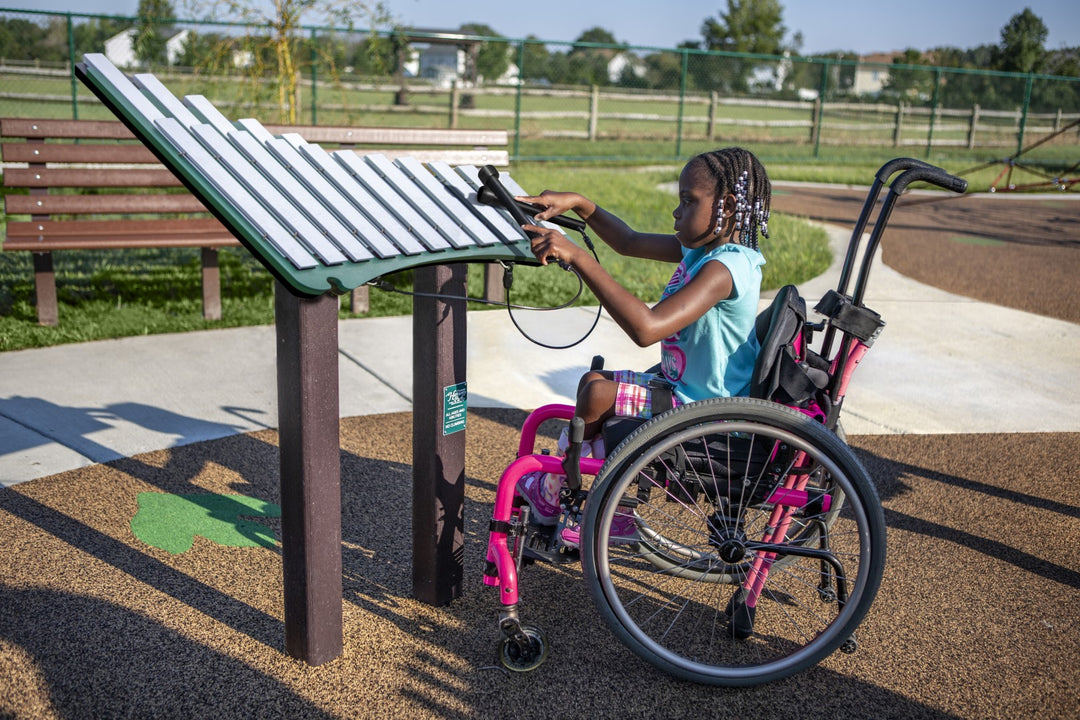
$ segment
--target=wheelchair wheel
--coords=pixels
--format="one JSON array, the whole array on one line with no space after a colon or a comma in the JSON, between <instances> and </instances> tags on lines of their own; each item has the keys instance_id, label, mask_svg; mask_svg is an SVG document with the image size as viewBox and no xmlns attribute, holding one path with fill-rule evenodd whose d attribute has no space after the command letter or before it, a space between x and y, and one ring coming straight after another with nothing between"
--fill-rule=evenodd
<instances>
[{"instance_id":1,"label":"wheelchair wheel","mask_svg":"<svg viewBox=\"0 0 1080 720\"><path fill-rule=\"evenodd\" d=\"M751 685L775 680L812 666L839 647L853 647L853 631L869 609L881 580L885 555L885 522L875 490L857 458L838 437L807 416L774 403L746 398L726 398L685 405L645 423L615 449L600 472L586 502L582 539L582 563L586 582L602 616L622 642L651 664L684 679L718 685ZM626 518L632 511L635 527L628 531Z\"/></svg>"},{"instance_id":2,"label":"wheelchair wheel","mask_svg":"<svg viewBox=\"0 0 1080 720\"><path fill-rule=\"evenodd\" d=\"M710 562L710 554L702 553L698 547L696 535L688 543L680 542L677 532L671 532L672 528L686 529L686 523L667 523L668 536L663 534L640 517L637 524L640 541L638 551L653 564L674 574L692 577L695 581L732 583L739 582L744 578L749 566L718 566ZM821 531L831 528L843 505L845 496L843 491L829 475L821 475L818 482L819 491L828 494L830 501L829 508L814 516L813 521L802 521L799 526L788 533L789 541L810 544L818 541ZM786 565L793 560L793 556L782 556L774 560L773 567ZM842 442L846 442L846 433L838 423L835 433ZM692 508L685 508L685 512L693 512Z\"/></svg>"}]
</instances>

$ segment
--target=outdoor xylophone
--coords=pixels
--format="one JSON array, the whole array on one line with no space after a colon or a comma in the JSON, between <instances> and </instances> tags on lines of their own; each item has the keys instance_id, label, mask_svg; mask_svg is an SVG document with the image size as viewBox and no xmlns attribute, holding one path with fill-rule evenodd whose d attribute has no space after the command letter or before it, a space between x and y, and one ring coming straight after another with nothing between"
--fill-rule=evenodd
<instances>
[{"instance_id":1,"label":"outdoor xylophone","mask_svg":"<svg viewBox=\"0 0 1080 720\"><path fill-rule=\"evenodd\" d=\"M285 648L288 654L316 665L340 655L343 647L337 296L383 275L414 267L413 350L413 447L423 449L413 457L413 592L419 600L440 606L462 593L464 525L464 416L466 392L465 262L536 262L521 226L529 217L510 195L527 195L509 176L489 167L458 166L345 151L330 152L295 135L274 136L255 120L229 121L202 96L176 97L151 74L127 76L100 54L87 54L75 73L102 101L276 277L275 302ZM496 195L502 207L486 205L478 195Z\"/></svg>"},{"instance_id":2,"label":"outdoor xylophone","mask_svg":"<svg viewBox=\"0 0 1080 720\"><path fill-rule=\"evenodd\" d=\"M435 162L425 164L406 156L392 161L382 154L360 155L351 150L327 151L295 134L273 136L254 118L231 122L202 95L176 97L152 74L125 75L101 54L87 54L76 70L80 77L131 130L277 278L299 295L342 294L379 276L420 265L481 261L533 262L525 233L506 209L479 202L483 168ZM527 195L507 173L498 177L510 194Z\"/></svg>"}]
</instances>

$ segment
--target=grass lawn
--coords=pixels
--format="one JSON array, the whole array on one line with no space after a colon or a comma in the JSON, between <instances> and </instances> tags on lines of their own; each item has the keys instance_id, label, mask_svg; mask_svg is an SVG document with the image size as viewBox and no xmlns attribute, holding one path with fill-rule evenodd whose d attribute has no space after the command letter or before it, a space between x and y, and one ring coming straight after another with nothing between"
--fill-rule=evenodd
<instances>
[{"instance_id":1,"label":"grass lawn","mask_svg":"<svg viewBox=\"0 0 1080 720\"><path fill-rule=\"evenodd\" d=\"M0 253L0 351L127 336L273 323L273 280L246 250L228 248L220 252L223 320L206 322L202 316L198 249L90 251L54 253L61 320L56 328L36 324L31 259L28 253ZM657 187L677 179L678 168L642 171L583 168L534 163L515 166L511 173L522 186L536 192L546 189L580 189L640 230L670 233L675 196ZM766 289L803 281L822 272L831 261L824 232L799 220L776 215L770 223L771 237L761 243L767 261L763 283ZM559 305L572 298L579 286L575 275L550 268L522 266L516 270L512 298L515 303L536 306ZM673 269L667 264L619 257L597 241L600 262L625 286L648 303L657 300ZM410 314L412 301L408 296L371 289L371 316ZM469 289L477 297L482 291L482 266L470 266ZM411 271L384 278L403 290L411 289ZM595 304L595 299L587 291L578 303ZM490 307L478 303L474 309ZM341 317L352 317L345 309Z\"/></svg>"}]
</instances>

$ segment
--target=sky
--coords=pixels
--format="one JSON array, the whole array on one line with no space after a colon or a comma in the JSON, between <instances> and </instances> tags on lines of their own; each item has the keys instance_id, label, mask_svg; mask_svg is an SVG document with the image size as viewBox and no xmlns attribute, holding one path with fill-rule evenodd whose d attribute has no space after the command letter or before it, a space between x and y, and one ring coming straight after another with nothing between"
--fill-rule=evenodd
<instances>
[{"instance_id":1,"label":"sky","mask_svg":"<svg viewBox=\"0 0 1080 720\"><path fill-rule=\"evenodd\" d=\"M899 3L870 0L782 0L783 21L790 35L799 30L803 36L802 53L807 55L840 50L866 54L912 48L923 50L941 46L969 48L1000 43L1002 29L1012 16L1027 7L1040 17L1048 28L1047 49L1080 46L1080 1L1071 0L905 0ZM406 28L452 30L467 22L485 23L501 36L516 38L531 36L550 41L573 41L589 28L600 27L611 32L619 43L669 49L686 40L701 40L700 26L707 17L717 18L727 0L547 0L537 4L500 0L383 0L393 16ZM0 0L0 8L127 15L135 15L139 0ZM172 0L178 15L182 15L183 0Z\"/></svg>"}]
</instances>

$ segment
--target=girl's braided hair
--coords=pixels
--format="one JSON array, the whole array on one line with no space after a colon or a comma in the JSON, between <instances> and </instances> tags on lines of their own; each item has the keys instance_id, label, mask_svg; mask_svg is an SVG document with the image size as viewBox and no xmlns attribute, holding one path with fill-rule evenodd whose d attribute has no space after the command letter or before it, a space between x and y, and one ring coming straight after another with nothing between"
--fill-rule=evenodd
<instances>
[{"instance_id":1,"label":"girl's braided hair","mask_svg":"<svg viewBox=\"0 0 1080 720\"><path fill-rule=\"evenodd\" d=\"M750 151L736 147L729 147L700 154L691 160L690 164L703 164L716 181L716 212L718 220L723 196L728 193L734 194L736 202L735 227L735 242L758 251L758 234L768 239L768 223L771 199L771 184L764 167Z\"/></svg>"}]
</instances>

